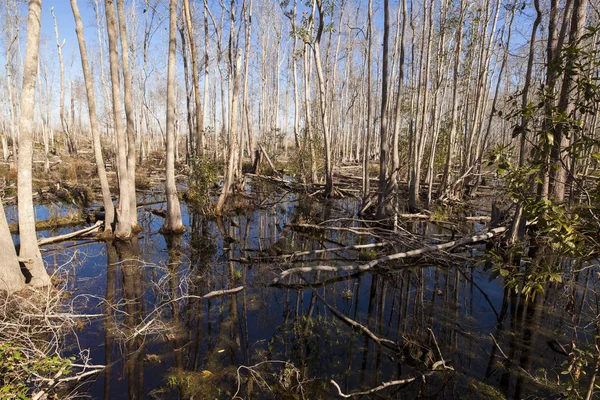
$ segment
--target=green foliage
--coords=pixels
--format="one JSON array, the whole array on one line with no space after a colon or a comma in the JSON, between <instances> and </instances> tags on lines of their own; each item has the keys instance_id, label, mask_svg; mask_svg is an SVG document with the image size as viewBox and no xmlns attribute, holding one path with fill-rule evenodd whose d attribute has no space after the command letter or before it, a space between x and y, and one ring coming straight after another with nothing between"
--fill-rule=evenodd
<instances>
[{"instance_id":1,"label":"green foliage","mask_svg":"<svg viewBox=\"0 0 600 400\"><path fill-rule=\"evenodd\" d=\"M0 343L0 358L1 362L0 367L0 398L5 399L30 399L29 393L30 389L26 384L32 376L36 376L46 378L51 378L61 371L63 375L69 374L71 368L72 358L66 359L62 358L57 355L40 358L31 357L22 349L10 343Z\"/></svg>"},{"instance_id":2,"label":"green foliage","mask_svg":"<svg viewBox=\"0 0 600 400\"><path fill-rule=\"evenodd\" d=\"M204 157L199 157L191 160L191 169L188 178L188 189L186 193L186 200L194 205L203 212L206 212L210 202L210 189L216 184L218 169L218 165L208 158Z\"/></svg>"}]
</instances>

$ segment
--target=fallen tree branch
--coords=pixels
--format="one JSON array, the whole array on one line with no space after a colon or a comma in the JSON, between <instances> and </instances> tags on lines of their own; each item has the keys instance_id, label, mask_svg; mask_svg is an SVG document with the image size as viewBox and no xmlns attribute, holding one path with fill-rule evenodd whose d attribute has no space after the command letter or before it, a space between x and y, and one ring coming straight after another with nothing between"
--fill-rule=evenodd
<instances>
[{"instance_id":1,"label":"fallen tree branch","mask_svg":"<svg viewBox=\"0 0 600 400\"><path fill-rule=\"evenodd\" d=\"M203 299L207 299L216 297L227 294L233 294L242 291L244 288L244 286L240 286L232 289L228 289L212 291L208 293L203 296L200 297Z\"/></svg>"},{"instance_id":2,"label":"fallen tree branch","mask_svg":"<svg viewBox=\"0 0 600 400\"><path fill-rule=\"evenodd\" d=\"M46 238L42 238L38 240L38 246L41 246L54 243L71 239L95 231L93 230L98 230L103 223L103 221L98 221L93 225L78 231L73 232L66 234L53 237Z\"/></svg>"},{"instance_id":3,"label":"fallen tree branch","mask_svg":"<svg viewBox=\"0 0 600 400\"><path fill-rule=\"evenodd\" d=\"M338 391L338 395L344 398L350 398L355 396L359 396L368 395L382 390L388 387L406 384L414 381L418 378L413 377L411 378L407 378L402 380L398 380L387 382L382 383L381 385L366 391L350 393L351 394L344 394L341 389L339 385L332 379L330 382L336 387Z\"/></svg>"},{"instance_id":4,"label":"fallen tree branch","mask_svg":"<svg viewBox=\"0 0 600 400\"><path fill-rule=\"evenodd\" d=\"M488 232L464 238L435 245L430 245L414 250L392 254L371 261L365 264L357 265L330 266L326 265L322 265L307 267L297 267L286 270L280 273L281 274L272 281L273 285L288 275L316 271L336 272L349 271L354 272L358 271L363 272L371 269L377 265L385 262L405 258L413 257L432 252L448 249L455 247L478 242L486 240L505 232L508 228L504 227L499 227L489 230Z\"/></svg>"},{"instance_id":5,"label":"fallen tree branch","mask_svg":"<svg viewBox=\"0 0 600 400\"><path fill-rule=\"evenodd\" d=\"M320 301L337 317L346 323L354 328L359 329L365 333L365 334L379 345L385 345L397 351L398 347L397 343L391 340L383 338L380 338L373 333L366 327L359 323L347 317L335 308L328 304L322 296L318 294L318 293L315 289L313 292Z\"/></svg>"}]
</instances>

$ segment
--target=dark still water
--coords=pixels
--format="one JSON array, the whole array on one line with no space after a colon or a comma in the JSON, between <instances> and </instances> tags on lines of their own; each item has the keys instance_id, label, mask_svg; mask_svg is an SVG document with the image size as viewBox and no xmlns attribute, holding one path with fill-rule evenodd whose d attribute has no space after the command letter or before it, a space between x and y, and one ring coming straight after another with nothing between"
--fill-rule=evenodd
<instances>
[{"instance_id":1,"label":"dark still water","mask_svg":"<svg viewBox=\"0 0 600 400\"><path fill-rule=\"evenodd\" d=\"M291 230L287 224L338 219L330 225L341 227L362 227L355 214L360 205L352 200L337 201L326 207L305 198L282 194L273 196L263 210L243 210L238 216L206 220L182 205L187 233L178 237L166 237L158 232L164 220L148 211L149 207L162 208L164 203L140 209L141 234L129 244L88 241L69 242L44 249L45 260L66 283L76 313L103 315L85 320L68 339L64 354L86 355L92 364L107 365L105 370L76 388L94 399L190 398L203 399L249 398L254 399L340 399L333 379L344 393L368 390L388 381L417 377L416 381L393 386L361 398L560 398L557 382L568 378L561 374L568 359L558 347L577 340L580 348L586 347L596 300L597 277L590 269L572 274L572 281L548 287L537 301L527 303L511 290L504 290L501 279L491 279L484 263L480 263L486 245L469 248L452 260L440 253L411 266L410 261L390 263L375 272L341 277L323 272L285 277L277 287L269 284L280 271L295 266L347 264L376 256L373 249L310 254L300 261L279 257L293 252L396 240L395 246L376 248L381 255L404 250L400 234L382 231L375 237L358 230ZM415 243L450 239L452 233L447 224L409 223L402 225L416 236L407 236L405 247L416 248ZM358 322L377 337L396 343L379 345L359 328L351 327L343 317ZM206 299L199 298L212 291L242 287L242 291ZM454 369L431 372L431 366L442 358ZM461 227L458 237L483 225Z\"/></svg>"}]
</instances>

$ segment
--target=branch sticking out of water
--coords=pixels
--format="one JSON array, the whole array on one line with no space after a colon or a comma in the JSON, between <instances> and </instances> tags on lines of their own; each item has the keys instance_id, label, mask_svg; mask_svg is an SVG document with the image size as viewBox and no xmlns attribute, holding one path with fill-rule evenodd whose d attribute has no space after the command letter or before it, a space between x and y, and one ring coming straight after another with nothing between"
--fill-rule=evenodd
<instances>
[{"instance_id":1,"label":"branch sticking out of water","mask_svg":"<svg viewBox=\"0 0 600 400\"><path fill-rule=\"evenodd\" d=\"M505 227L499 227L490 230L484 233L467 237L457 240L447 242L435 245L430 245L414 250L392 254L382 257L361 265L348 265L336 266L320 265L308 267L295 267L282 272L271 283L275 284L288 275L295 274L318 271L335 272L333 273L344 272L361 272L369 270L381 263L398 259L414 257L424 254L439 251L477 242L485 241L503 233L508 229Z\"/></svg>"}]
</instances>

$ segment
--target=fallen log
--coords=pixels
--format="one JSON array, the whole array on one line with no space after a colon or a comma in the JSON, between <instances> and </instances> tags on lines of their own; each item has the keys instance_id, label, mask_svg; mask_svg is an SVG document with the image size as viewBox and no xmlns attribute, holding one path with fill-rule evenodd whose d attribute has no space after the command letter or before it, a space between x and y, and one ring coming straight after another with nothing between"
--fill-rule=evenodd
<instances>
[{"instance_id":1,"label":"fallen log","mask_svg":"<svg viewBox=\"0 0 600 400\"><path fill-rule=\"evenodd\" d=\"M392 254L376 259L364 264L358 265L347 265L337 266L321 265L305 267L299 267L291 268L280 273L271 283L275 284L288 275L315 271L336 272L363 272L371 269L379 264L389 261L405 258L409 258L436 251L439 251L455 247L478 242L486 240L505 232L508 229L505 227L498 227L481 234L471 236L435 245L430 245L414 250Z\"/></svg>"},{"instance_id":2,"label":"fallen log","mask_svg":"<svg viewBox=\"0 0 600 400\"><path fill-rule=\"evenodd\" d=\"M94 230L98 230L103 223L103 221L97 221L93 226L88 227L81 230L62 235L46 238L42 238L38 240L38 246L40 246L54 243L71 239L93 232Z\"/></svg>"}]
</instances>

